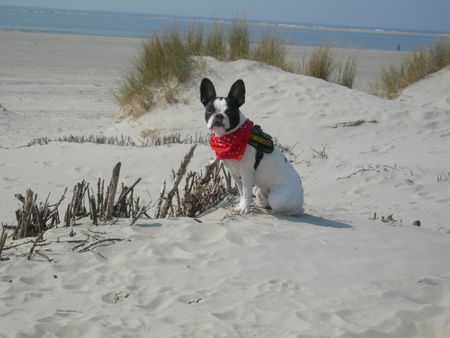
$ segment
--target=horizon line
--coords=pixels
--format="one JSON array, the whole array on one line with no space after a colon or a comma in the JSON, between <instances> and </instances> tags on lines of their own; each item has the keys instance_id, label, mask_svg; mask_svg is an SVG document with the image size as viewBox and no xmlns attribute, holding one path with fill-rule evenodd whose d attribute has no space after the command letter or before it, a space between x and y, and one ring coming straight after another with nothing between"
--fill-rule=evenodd
<instances>
[{"instance_id":1,"label":"horizon line","mask_svg":"<svg viewBox=\"0 0 450 338\"><path fill-rule=\"evenodd\" d=\"M209 17L167 14L143 13L119 11L88 9L59 8L55 7L42 7L30 6L8 5L0 5L0 8L9 8L46 10L104 14L124 14L132 16L147 16L159 20L165 20L176 19L189 22L222 23L229 24L236 20L248 21L249 25L256 26L262 26L280 28L287 28L308 30L331 31L354 32L360 33L408 35L417 36L432 36L450 37L450 32L438 31L414 30L395 28L365 27L355 26L351 25L347 26L317 23L292 22L288 21L279 21L248 19L244 16L236 16L236 18L230 18L209 16Z\"/></svg>"}]
</instances>

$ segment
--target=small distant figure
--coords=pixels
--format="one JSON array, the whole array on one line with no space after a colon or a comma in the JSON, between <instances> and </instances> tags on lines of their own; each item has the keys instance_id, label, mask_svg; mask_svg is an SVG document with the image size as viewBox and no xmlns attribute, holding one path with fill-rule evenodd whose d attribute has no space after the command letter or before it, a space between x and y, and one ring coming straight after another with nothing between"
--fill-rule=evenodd
<instances>
[{"instance_id":1,"label":"small distant figure","mask_svg":"<svg viewBox=\"0 0 450 338\"><path fill-rule=\"evenodd\" d=\"M397 51L400 51L400 44L397 44Z\"/></svg>"}]
</instances>

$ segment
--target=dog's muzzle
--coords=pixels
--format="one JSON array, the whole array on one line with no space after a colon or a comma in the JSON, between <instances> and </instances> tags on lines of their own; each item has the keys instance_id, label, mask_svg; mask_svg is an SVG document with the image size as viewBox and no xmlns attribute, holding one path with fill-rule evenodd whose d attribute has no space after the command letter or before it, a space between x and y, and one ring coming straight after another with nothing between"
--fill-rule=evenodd
<instances>
[{"instance_id":1,"label":"dog's muzzle","mask_svg":"<svg viewBox=\"0 0 450 338\"><path fill-rule=\"evenodd\" d=\"M220 114L218 114L214 116L213 121L211 125L211 128L216 127L225 127L224 120L224 116Z\"/></svg>"}]
</instances>

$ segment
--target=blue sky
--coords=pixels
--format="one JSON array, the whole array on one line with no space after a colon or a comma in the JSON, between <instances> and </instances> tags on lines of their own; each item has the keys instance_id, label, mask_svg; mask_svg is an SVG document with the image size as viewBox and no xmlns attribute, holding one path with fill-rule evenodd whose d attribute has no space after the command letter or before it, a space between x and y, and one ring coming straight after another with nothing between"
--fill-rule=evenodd
<instances>
[{"instance_id":1,"label":"blue sky","mask_svg":"<svg viewBox=\"0 0 450 338\"><path fill-rule=\"evenodd\" d=\"M224 18L231 18L240 15L252 20L267 20L279 22L289 22L379 28L450 32L450 0L225 0L221 1L201 0L169 0L163 1L139 0L0 0L0 5L25 6L93 10L130 12L137 13Z\"/></svg>"}]
</instances>

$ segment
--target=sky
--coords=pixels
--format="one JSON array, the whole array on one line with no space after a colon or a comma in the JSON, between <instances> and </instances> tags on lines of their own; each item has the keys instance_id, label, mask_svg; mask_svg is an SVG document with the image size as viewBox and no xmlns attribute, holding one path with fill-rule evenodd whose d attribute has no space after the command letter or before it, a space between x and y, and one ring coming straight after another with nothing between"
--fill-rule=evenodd
<instances>
[{"instance_id":1,"label":"sky","mask_svg":"<svg viewBox=\"0 0 450 338\"><path fill-rule=\"evenodd\" d=\"M165 15L225 18L245 17L249 20L255 20L343 26L426 31L437 31L450 33L450 0L225 0L221 1L203 0L167 0L163 1L147 0L0 0L0 5L21 6L86 10L113 11Z\"/></svg>"}]
</instances>

